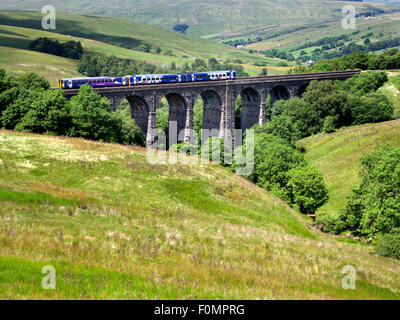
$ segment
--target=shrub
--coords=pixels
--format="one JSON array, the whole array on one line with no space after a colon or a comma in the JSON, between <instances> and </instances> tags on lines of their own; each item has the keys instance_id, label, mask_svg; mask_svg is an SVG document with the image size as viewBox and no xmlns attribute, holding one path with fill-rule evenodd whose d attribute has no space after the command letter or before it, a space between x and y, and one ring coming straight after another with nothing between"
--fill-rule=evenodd
<instances>
[{"instance_id":1,"label":"shrub","mask_svg":"<svg viewBox=\"0 0 400 320\"><path fill-rule=\"evenodd\" d=\"M385 95L381 93L377 93L373 92L360 96L352 95L348 100L348 104L351 111L352 117L354 120L354 124L374 123L391 120L394 116L394 106Z\"/></svg>"},{"instance_id":2,"label":"shrub","mask_svg":"<svg viewBox=\"0 0 400 320\"><path fill-rule=\"evenodd\" d=\"M375 249L375 252L379 255L385 257L393 258L398 259L400 260L400 232L396 232L396 233L387 234L379 236L377 245Z\"/></svg>"},{"instance_id":3,"label":"shrub","mask_svg":"<svg viewBox=\"0 0 400 320\"><path fill-rule=\"evenodd\" d=\"M317 170L311 167L303 166L290 170L288 174L289 180L287 185L291 193L290 203L298 208L301 213L313 213L328 200L328 191L326 187L321 173Z\"/></svg>"},{"instance_id":4,"label":"shrub","mask_svg":"<svg viewBox=\"0 0 400 320\"><path fill-rule=\"evenodd\" d=\"M69 131L69 136L82 137L88 139L112 142L118 142L118 138L116 134L115 129L117 126L115 119L112 114L107 99L101 97L96 93L93 90L90 86L86 85L81 87L78 95L73 97L70 102L71 122L71 127Z\"/></svg>"}]
</instances>

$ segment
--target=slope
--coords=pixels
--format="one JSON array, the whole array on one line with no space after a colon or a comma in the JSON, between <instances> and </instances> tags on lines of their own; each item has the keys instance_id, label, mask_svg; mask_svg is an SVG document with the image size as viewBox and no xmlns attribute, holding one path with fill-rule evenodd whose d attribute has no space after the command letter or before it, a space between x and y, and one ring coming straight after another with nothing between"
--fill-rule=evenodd
<instances>
[{"instance_id":1,"label":"slope","mask_svg":"<svg viewBox=\"0 0 400 320\"><path fill-rule=\"evenodd\" d=\"M270 194L219 166L208 164L175 165L149 164L144 149L92 142L83 140L0 131L0 295L1 299L63 299L68 298L83 299L280 299L399 298L400 292L400 262L370 255L371 247L350 242L338 242L335 238L307 229L308 220L294 211ZM345 290L341 288L342 267L350 264L358 269L357 290ZM58 273L56 290L42 289L42 266L53 265Z\"/></svg>"},{"instance_id":2,"label":"slope","mask_svg":"<svg viewBox=\"0 0 400 320\"><path fill-rule=\"evenodd\" d=\"M317 214L325 214L336 215L346 204L347 198L351 193L352 188L358 185L359 181L358 173L359 161L363 156L368 154L373 151L379 146L385 144L390 144L400 147L400 120L352 128L343 129L336 133L307 138L298 142L298 145L303 147L307 150L306 157L310 164L318 168L323 174L329 193L329 201L322 207L318 210Z\"/></svg>"}]
</instances>

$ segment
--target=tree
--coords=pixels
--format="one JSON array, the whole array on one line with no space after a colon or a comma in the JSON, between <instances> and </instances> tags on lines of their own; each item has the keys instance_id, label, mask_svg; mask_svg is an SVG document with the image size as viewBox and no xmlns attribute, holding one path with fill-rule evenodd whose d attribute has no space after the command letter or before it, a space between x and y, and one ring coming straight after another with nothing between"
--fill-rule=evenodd
<instances>
[{"instance_id":1,"label":"tree","mask_svg":"<svg viewBox=\"0 0 400 320\"><path fill-rule=\"evenodd\" d=\"M337 234L347 229L357 235L373 236L379 233L389 233L400 226L400 149L398 148L386 145L379 148L370 154L362 158L360 171L361 183L359 187L353 190L352 196L349 199L345 210L341 211L338 220L334 229Z\"/></svg>"},{"instance_id":2,"label":"tree","mask_svg":"<svg viewBox=\"0 0 400 320\"><path fill-rule=\"evenodd\" d=\"M14 130L18 123L20 122L24 115L28 113L30 109L32 104L40 99L42 94L42 90L37 90L22 88L13 88L3 93L11 94L13 95L13 99L3 112L2 111L1 118L2 126L7 129Z\"/></svg>"},{"instance_id":3,"label":"tree","mask_svg":"<svg viewBox=\"0 0 400 320\"><path fill-rule=\"evenodd\" d=\"M178 24L174 26L173 29L174 31L182 33L185 33L189 27L187 24Z\"/></svg>"},{"instance_id":4,"label":"tree","mask_svg":"<svg viewBox=\"0 0 400 320\"><path fill-rule=\"evenodd\" d=\"M64 96L61 90L52 91L48 90L46 91L42 91L32 103L27 113L25 113L15 127L15 130L22 131L60 135L65 135L68 131L70 125L69 108L68 100Z\"/></svg>"},{"instance_id":5,"label":"tree","mask_svg":"<svg viewBox=\"0 0 400 320\"><path fill-rule=\"evenodd\" d=\"M262 132L255 133L254 150L254 171L247 177L252 181L267 190L269 190L282 199L290 203L291 197L291 191L289 190L287 185L290 177L289 178L288 172L292 169L301 166L305 166L306 164L304 157L300 152L296 150L287 142L281 138ZM243 149L246 150L246 144Z\"/></svg>"},{"instance_id":6,"label":"tree","mask_svg":"<svg viewBox=\"0 0 400 320\"><path fill-rule=\"evenodd\" d=\"M289 118L291 123L290 127L292 128L292 135L291 140L294 141L320 132L322 128L320 119L316 107L309 103L307 100L298 98L297 97L289 100L282 100L278 101L273 105L272 110L272 123L274 123L274 118L278 115Z\"/></svg>"},{"instance_id":7,"label":"tree","mask_svg":"<svg viewBox=\"0 0 400 320\"><path fill-rule=\"evenodd\" d=\"M348 101L348 105L351 111L352 117L354 120L354 124L376 123L393 119L394 111L394 106L383 93L376 93L372 92L362 96L354 95L350 95Z\"/></svg>"},{"instance_id":8,"label":"tree","mask_svg":"<svg viewBox=\"0 0 400 320\"><path fill-rule=\"evenodd\" d=\"M334 126L337 128L342 126L351 124L351 114L347 102L347 96L346 92L338 88L333 81L327 80L322 81L311 81L311 82L303 96L304 101L310 104L314 109L319 120L319 128L322 129L325 117L330 116L337 116L337 122Z\"/></svg>"},{"instance_id":9,"label":"tree","mask_svg":"<svg viewBox=\"0 0 400 320\"><path fill-rule=\"evenodd\" d=\"M323 205L328 199L328 191L326 187L321 173L317 170L311 167L303 166L290 170L288 174L289 180L287 185L289 190L291 191L291 196L290 203L298 207L299 211L304 214L309 213L315 213L317 209Z\"/></svg>"},{"instance_id":10,"label":"tree","mask_svg":"<svg viewBox=\"0 0 400 320\"><path fill-rule=\"evenodd\" d=\"M111 112L108 100L97 95L90 86L86 85L81 87L79 93L71 99L70 103L71 123L71 127L69 131L69 136L80 137L96 140L111 142L118 142L115 129L117 124Z\"/></svg>"}]
</instances>

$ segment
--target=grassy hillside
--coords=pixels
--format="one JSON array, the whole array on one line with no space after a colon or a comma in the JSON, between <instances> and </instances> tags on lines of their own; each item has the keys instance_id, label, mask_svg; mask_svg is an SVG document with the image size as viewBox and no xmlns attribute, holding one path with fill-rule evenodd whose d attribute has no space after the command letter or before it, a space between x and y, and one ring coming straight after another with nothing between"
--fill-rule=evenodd
<instances>
[{"instance_id":1,"label":"grassy hillside","mask_svg":"<svg viewBox=\"0 0 400 320\"><path fill-rule=\"evenodd\" d=\"M339 210L345 207L347 201L346 197L350 195L352 188L357 186L360 182L358 177L359 163L360 158L375 150L379 146L385 144L390 144L400 147L400 120L395 121L353 128L346 128L336 133L307 138L299 142L299 146L305 147L307 151L306 158L310 164L318 168L322 173L329 191L329 201L322 207L318 210L317 214L328 214L333 215L337 214Z\"/></svg>"},{"instance_id":2,"label":"grassy hillside","mask_svg":"<svg viewBox=\"0 0 400 320\"><path fill-rule=\"evenodd\" d=\"M72 139L0 131L0 299L66 299L97 299L101 298L120 299L296 299L382 298L389 299L400 297L400 262L370 255L371 248L348 240L339 242L335 238L307 229L308 220L291 209L272 195L218 165L152 165L147 162L144 149ZM357 268L357 290L344 290L341 286L341 268L350 264ZM41 289L42 269L46 265L54 265L57 273L56 290L49 291Z\"/></svg>"},{"instance_id":3,"label":"grassy hillside","mask_svg":"<svg viewBox=\"0 0 400 320\"><path fill-rule=\"evenodd\" d=\"M392 6L380 4L342 1L292 0L237 0L233 1L217 0L203 0L199 2L188 0L178 0L174 1L164 0L154 0L150 1L144 0L127 1L117 0L73 0L69 1L53 0L52 3L59 11L103 15L129 18L139 22L154 26L162 27L170 30L173 26L179 23L187 23L189 26L188 33L198 36L218 36L235 31L253 30L257 28L262 28L273 25L290 25L308 22L319 22L329 19L342 19L341 11L343 6L347 4L355 5L357 12L388 12L393 10ZM6 9L40 10L42 6L47 5L47 1L27 0L14 2L0 0L0 7Z\"/></svg>"},{"instance_id":4,"label":"grassy hillside","mask_svg":"<svg viewBox=\"0 0 400 320\"><path fill-rule=\"evenodd\" d=\"M348 45L353 42L362 45L367 35L371 33L374 35L368 37L372 43L400 36L400 12L393 12L393 13L378 15L373 19L359 18L356 23L356 29L344 30L341 25L341 20L335 19L322 22L297 24L296 26L288 25L278 25L259 30L255 33L264 40L262 41L253 43L246 46L246 48L263 51L272 49L287 50L295 49L302 45L327 37L334 37L344 35L349 36L349 40L345 41L344 45ZM249 33L235 33L224 39L249 39L254 39L255 32ZM308 54L314 50L319 49L323 46L314 46L304 49ZM294 56L298 56L301 50L296 50L292 52ZM223 39L216 39L222 41Z\"/></svg>"},{"instance_id":5,"label":"grassy hillside","mask_svg":"<svg viewBox=\"0 0 400 320\"><path fill-rule=\"evenodd\" d=\"M266 63L270 67L270 74L277 74L286 72L288 68L276 67L282 60L266 58L260 55L250 54L245 50L239 50L211 41L196 38L135 23L129 20L95 16L88 16L57 13L57 29L52 32L48 32L41 29L41 14L37 12L0 11L0 46L10 47L10 53L14 54L13 48L28 50L29 42L38 37L46 37L63 41L67 41L73 39L82 41L86 50L127 58L141 60L158 65L175 63L181 65L188 61L190 63L196 58L208 59L213 57L225 61L235 62L242 65L250 75L258 75L261 70L252 64L259 63ZM150 52L145 52L140 49L143 44L149 44L152 48ZM161 47L161 55L155 52L156 47Z\"/></svg>"}]
</instances>

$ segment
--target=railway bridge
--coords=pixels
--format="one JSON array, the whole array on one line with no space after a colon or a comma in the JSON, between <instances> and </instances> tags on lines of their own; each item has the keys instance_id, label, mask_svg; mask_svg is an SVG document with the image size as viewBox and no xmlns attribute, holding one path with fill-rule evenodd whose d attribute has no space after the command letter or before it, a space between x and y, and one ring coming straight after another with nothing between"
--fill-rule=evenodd
<instances>
[{"instance_id":1,"label":"railway bridge","mask_svg":"<svg viewBox=\"0 0 400 320\"><path fill-rule=\"evenodd\" d=\"M232 80L167 84L142 85L127 87L119 87L97 88L93 90L109 100L111 108L114 112L125 98L130 104L132 117L146 136L146 142L148 146L152 145L156 138L157 133L156 126L156 109L162 98L166 96L169 106L169 121L176 121L178 132L185 132L178 141L193 142L194 129L193 110L196 99L200 96L203 101L203 129L210 129L211 135L226 139L234 136L235 122L235 102L238 96L242 96L242 112L240 128L235 128L244 130L250 128L257 123L261 125L265 123L269 106L265 106L269 95L271 104L280 99L289 99L303 94L312 80L345 80L359 73L359 70L301 74L259 77L249 77ZM77 94L80 90L74 89L67 89L64 94L69 98Z\"/></svg>"}]
</instances>

